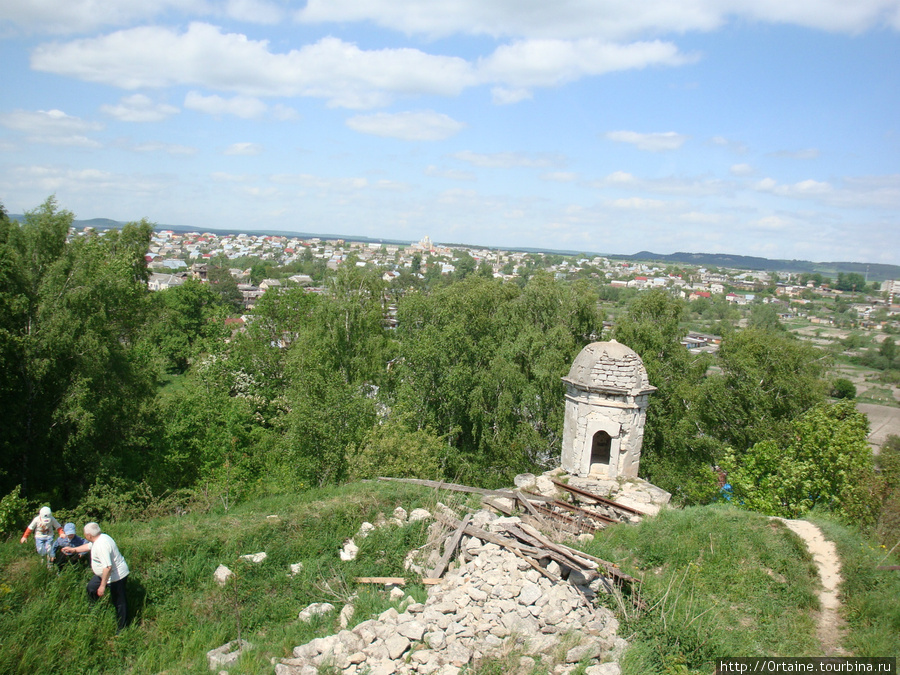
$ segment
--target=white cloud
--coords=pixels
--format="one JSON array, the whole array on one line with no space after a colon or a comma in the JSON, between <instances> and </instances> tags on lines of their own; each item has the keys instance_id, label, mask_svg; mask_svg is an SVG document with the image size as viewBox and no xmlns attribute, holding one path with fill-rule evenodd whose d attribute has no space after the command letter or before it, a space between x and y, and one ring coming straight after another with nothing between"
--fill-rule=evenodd
<instances>
[{"instance_id":1,"label":"white cloud","mask_svg":"<svg viewBox=\"0 0 900 675\"><path fill-rule=\"evenodd\" d=\"M276 24L284 18L284 12L278 5L262 0L227 0L225 4L225 12L228 17L236 20L262 24Z\"/></svg>"},{"instance_id":2,"label":"white cloud","mask_svg":"<svg viewBox=\"0 0 900 675\"><path fill-rule=\"evenodd\" d=\"M305 188L314 188L321 193L342 194L352 194L370 187L368 179L361 177L334 178L317 176L312 174L300 173L302 174L275 174L269 177L271 181L278 184L295 185Z\"/></svg>"},{"instance_id":3,"label":"white cloud","mask_svg":"<svg viewBox=\"0 0 900 675\"><path fill-rule=\"evenodd\" d=\"M197 154L197 148L176 144L172 144L160 142L144 142L126 148L136 152L148 153L161 152L174 156L182 156Z\"/></svg>"},{"instance_id":4,"label":"white cloud","mask_svg":"<svg viewBox=\"0 0 900 675\"><path fill-rule=\"evenodd\" d=\"M42 195L57 193L68 195L84 195L90 203L95 204L98 196L127 197L159 196L168 192L171 188L170 180L165 177L136 174L122 174L104 170L90 168L74 169L48 165L15 166L10 173L10 185L17 193ZM65 203L70 204L73 202L67 198Z\"/></svg>"},{"instance_id":5,"label":"white cloud","mask_svg":"<svg viewBox=\"0 0 900 675\"><path fill-rule=\"evenodd\" d=\"M533 98L531 91L523 88L511 89L504 87L493 87L491 91L492 97L492 102L496 105L507 105L516 103Z\"/></svg>"},{"instance_id":6,"label":"white cloud","mask_svg":"<svg viewBox=\"0 0 900 675\"><path fill-rule=\"evenodd\" d=\"M690 211L679 215L678 219L685 222L703 225L717 225L724 224L728 219L721 213Z\"/></svg>"},{"instance_id":7,"label":"white cloud","mask_svg":"<svg viewBox=\"0 0 900 675\"><path fill-rule=\"evenodd\" d=\"M792 199L820 202L830 207L856 209L882 209L895 210L900 209L900 173L879 176L845 177L836 184L809 179L790 184L778 182L768 177L755 183L753 188L758 191Z\"/></svg>"},{"instance_id":8,"label":"white cloud","mask_svg":"<svg viewBox=\"0 0 900 675\"><path fill-rule=\"evenodd\" d=\"M100 107L101 111L121 121L132 122L156 122L161 121L181 111L177 108L167 104L155 103L147 96L140 94L135 94L121 99L118 104L114 105L105 104Z\"/></svg>"},{"instance_id":9,"label":"white cloud","mask_svg":"<svg viewBox=\"0 0 900 675\"><path fill-rule=\"evenodd\" d=\"M249 174L233 174L226 172L214 172L210 175L213 181L227 183L243 183L253 181L258 179L257 176Z\"/></svg>"},{"instance_id":10,"label":"white cloud","mask_svg":"<svg viewBox=\"0 0 900 675\"><path fill-rule=\"evenodd\" d=\"M770 192L777 195L786 197L797 198L820 197L828 195L833 192L833 187L828 183L809 179L792 184L780 184L772 178L766 178L759 181L755 184L755 189L765 192Z\"/></svg>"},{"instance_id":11,"label":"white cloud","mask_svg":"<svg viewBox=\"0 0 900 675\"><path fill-rule=\"evenodd\" d=\"M217 116L228 114L244 119L249 119L261 116L266 111L267 106L257 98L245 96L236 96L228 99L215 95L205 96L195 91L190 91L185 95L184 108Z\"/></svg>"},{"instance_id":12,"label":"white cloud","mask_svg":"<svg viewBox=\"0 0 900 675\"><path fill-rule=\"evenodd\" d=\"M748 176L753 174L754 170L752 166L745 163L741 163L732 165L729 170L732 175L737 176Z\"/></svg>"},{"instance_id":13,"label":"white cloud","mask_svg":"<svg viewBox=\"0 0 900 675\"><path fill-rule=\"evenodd\" d=\"M715 136L710 141L713 145L725 148L726 149L737 154L743 154L747 152L747 146L743 142L726 138L721 136Z\"/></svg>"},{"instance_id":14,"label":"white cloud","mask_svg":"<svg viewBox=\"0 0 900 675\"><path fill-rule=\"evenodd\" d=\"M641 150L656 152L669 151L679 149L687 139L687 136L673 132L649 133L641 133L630 131L613 131L606 134L606 138L615 142L629 143Z\"/></svg>"},{"instance_id":15,"label":"white cloud","mask_svg":"<svg viewBox=\"0 0 900 675\"><path fill-rule=\"evenodd\" d=\"M359 132L379 136L411 141L432 141L443 140L454 135L464 128L464 124L457 121L446 115L429 110L404 112L392 114L386 113L356 116L347 120L347 127Z\"/></svg>"},{"instance_id":16,"label":"white cloud","mask_svg":"<svg viewBox=\"0 0 900 675\"><path fill-rule=\"evenodd\" d=\"M559 182L566 183L575 182L578 178L578 174L571 172L556 171L558 172L548 172L540 176L541 179L553 182Z\"/></svg>"},{"instance_id":17,"label":"white cloud","mask_svg":"<svg viewBox=\"0 0 900 675\"><path fill-rule=\"evenodd\" d=\"M262 154L263 148L260 144L248 142L239 142L233 144L224 150L224 154L228 155L251 156Z\"/></svg>"},{"instance_id":18,"label":"white cloud","mask_svg":"<svg viewBox=\"0 0 900 675\"><path fill-rule=\"evenodd\" d=\"M298 121L301 117L297 110L289 106L282 104L276 104L271 111L274 118L280 121Z\"/></svg>"},{"instance_id":19,"label":"white cloud","mask_svg":"<svg viewBox=\"0 0 900 675\"><path fill-rule=\"evenodd\" d=\"M161 27L145 27L123 30L100 37L39 46L31 55L33 69L128 89L185 85L233 92L247 96L308 96L326 99L333 106L363 108L385 105L395 96L421 94L454 95L477 82L472 66L462 58L430 55L415 48L365 50L331 36L287 53L271 53L268 41L252 40L241 34L223 32L216 26L193 22L184 33Z\"/></svg>"},{"instance_id":20,"label":"white cloud","mask_svg":"<svg viewBox=\"0 0 900 675\"><path fill-rule=\"evenodd\" d=\"M452 157L481 168L512 168L516 167L533 168L549 168L558 166L564 163L564 158L559 155L516 153L512 152L492 153L477 153L469 150L453 153Z\"/></svg>"},{"instance_id":21,"label":"white cloud","mask_svg":"<svg viewBox=\"0 0 900 675\"><path fill-rule=\"evenodd\" d=\"M616 171L606 177L605 182L613 184L628 184L635 183L637 179L635 176L629 173L621 171Z\"/></svg>"},{"instance_id":22,"label":"white cloud","mask_svg":"<svg viewBox=\"0 0 900 675\"><path fill-rule=\"evenodd\" d=\"M461 181L473 181L477 179L473 172L438 167L433 165L428 165L424 171L425 176Z\"/></svg>"},{"instance_id":23,"label":"white cloud","mask_svg":"<svg viewBox=\"0 0 900 675\"><path fill-rule=\"evenodd\" d=\"M622 198L608 201L607 205L615 209L634 210L644 211L649 210L659 210L667 206L667 202L660 200L633 197L629 198Z\"/></svg>"},{"instance_id":24,"label":"white cloud","mask_svg":"<svg viewBox=\"0 0 900 675\"><path fill-rule=\"evenodd\" d=\"M621 39L641 35L715 30L731 18L777 23L787 23L839 32L858 32L879 25L888 25L900 29L900 10L897 0L798 0L790 3L779 0L679 0L645 0L639 3L628 0L557 0L553 2L522 2L518 0L429 0L426 12L420 0L308 0L304 8L297 12L298 21L309 23L367 21L405 33L444 36L457 33L497 36L564 37L569 38L600 36L609 39Z\"/></svg>"},{"instance_id":25,"label":"white cloud","mask_svg":"<svg viewBox=\"0 0 900 675\"><path fill-rule=\"evenodd\" d=\"M818 158L820 153L817 148L806 148L808 149L794 150L795 151L784 150L771 153L769 155L773 157L802 160L813 160Z\"/></svg>"},{"instance_id":26,"label":"white cloud","mask_svg":"<svg viewBox=\"0 0 900 675\"><path fill-rule=\"evenodd\" d=\"M570 41L562 40L526 40L500 46L489 56L479 61L478 70L482 80L490 82L501 82L513 88L556 86L588 76L595 76L610 72L640 68L652 65L678 66L692 59L681 54L675 45L659 41L634 43L625 45L605 43L593 38Z\"/></svg>"},{"instance_id":27,"label":"white cloud","mask_svg":"<svg viewBox=\"0 0 900 675\"><path fill-rule=\"evenodd\" d=\"M688 177L670 176L650 179L640 178L626 172L617 171L599 180L594 181L590 184L597 189L629 190L636 192L692 197L711 196L722 196L732 193L736 186L731 182L718 179L702 177Z\"/></svg>"},{"instance_id":28,"label":"white cloud","mask_svg":"<svg viewBox=\"0 0 900 675\"><path fill-rule=\"evenodd\" d=\"M716 30L730 19L791 24L837 32L857 33L880 25L900 29L900 3L896 0L796 0L788 3L781 0L645 0L639 3L628 0L558 0L552 3L509 0L430 0L426 5L419 0L310 0L293 15L302 23L326 23L369 22L407 34L419 34L431 37L464 34L500 37L565 38L599 37L612 40L630 39L639 36ZM0 3L0 21L24 30L66 33L86 32L102 26L125 26L143 20L167 17L226 17L244 21L273 24L285 17L287 2L259 0L44 0Z\"/></svg>"},{"instance_id":29,"label":"white cloud","mask_svg":"<svg viewBox=\"0 0 900 675\"><path fill-rule=\"evenodd\" d=\"M31 0L24 2L0 2L0 23L8 22L21 27L27 31L41 31L55 33L71 33L86 32L104 26L124 25L136 21L145 20L172 10L181 12L202 11L209 6L205 0L142 0L138 2L131 0Z\"/></svg>"},{"instance_id":30,"label":"white cloud","mask_svg":"<svg viewBox=\"0 0 900 675\"><path fill-rule=\"evenodd\" d=\"M9 113L0 114L0 125L24 134L28 141L55 145L76 146L94 148L101 144L85 135L90 132L103 130L103 124L87 121L77 117L71 116L58 109L52 109L47 111L42 110L34 111L16 110Z\"/></svg>"}]
</instances>

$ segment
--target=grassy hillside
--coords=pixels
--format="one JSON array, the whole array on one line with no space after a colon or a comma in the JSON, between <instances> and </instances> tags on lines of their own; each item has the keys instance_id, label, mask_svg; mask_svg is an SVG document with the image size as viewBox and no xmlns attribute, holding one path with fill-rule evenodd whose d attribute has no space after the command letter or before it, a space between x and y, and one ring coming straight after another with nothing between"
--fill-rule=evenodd
<instances>
[{"instance_id":1,"label":"grassy hillside","mask_svg":"<svg viewBox=\"0 0 900 675\"><path fill-rule=\"evenodd\" d=\"M425 542L425 523L379 529L360 543L361 552L355 562L340 562L337 553L345 538L354 535L363 519L371 521L401 505L408 510L455 498L423 488L392 483L360 483L347 486L270 497L220 512L107 525L130 564L129 599L134 624L116 638L113 610L104 602L90 609L83 594L87 572L71 570L59 575L42 567L30 542L26 547L14 540L0 544L0 673L209 673L204 654L239 635L256 646L231 672L235 675L274 672L269 658L289 656L293 647L336 630L336 613L306 625L297 621L297 612L313 601L339 604L353 592L358 592L356 623L389 606L385 595L369 587L353 587L352 576L401 575L405 552ZM703 507L665 513L638 526L619 526L601 534L585 549L620 563L624 569L643 578L643 612L609 599L624 614L621 634L633 643L623 665L627 674L711 672L712 658L725 655L815 655L816 577L804 545L777 522L729 507ZM222 563L237 573L237 583L221 589L213 580L213 570ZM866 630L883 623L887 607L875 607L866 614ZM876 650L898 650L897 637L884 628ZM868 546L843 529L840 546L864 549ZM265 551L269 558L259 565L239 561L239 555ZM900 581L877 590L896 599ZM288 575L289 564L303 562L303 571L292 579ZM412 587L412 595L424 600L424 588ZM866 644L862 633L855 644ZM481 672L494 672L487 663ZM278 523L266 518L277 513ZM868 561L856 565L866 571Z\"/></svg>"}]
</instances>

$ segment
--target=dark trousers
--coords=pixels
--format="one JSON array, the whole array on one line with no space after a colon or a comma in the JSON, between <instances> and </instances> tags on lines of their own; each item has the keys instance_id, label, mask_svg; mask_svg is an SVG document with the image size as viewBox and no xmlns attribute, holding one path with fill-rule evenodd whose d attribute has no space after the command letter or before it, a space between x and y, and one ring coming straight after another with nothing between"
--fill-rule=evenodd
<instances>
[{"instance_id":1,"label":"dark trousers","mask_svg":"<svg viewBox=\"0 0 900 675\"><path fill-rule=\"evenodd\" d=\"M127 623L126 577L114 582L108 582L106 590L116 610L118 621L118 630L125 628ZM99 599L97 592L102 581L100 576L94 575L87 585L87 592L89 600L93 603Z\"/></svg>"}]
</instances>

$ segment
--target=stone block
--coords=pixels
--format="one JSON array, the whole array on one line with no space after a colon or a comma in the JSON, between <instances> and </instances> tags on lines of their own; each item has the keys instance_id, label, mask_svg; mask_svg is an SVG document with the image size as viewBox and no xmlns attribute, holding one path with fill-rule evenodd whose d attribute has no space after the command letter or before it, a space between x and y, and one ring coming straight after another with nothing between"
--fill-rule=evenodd
<instances>
[{"instance_id":1,"label":"stone block","mask_svg":"<svg viewBox=\"0 0 900 675\"><path fill-rule=\"evenodd\" d=\"M298 615L298 620L306 622L311 621L313 617L327 613L334 610L334 606L329 603L312 603L302 610Z\"/></svg>"},{"instance_id":2,"label":"stone block","mask_svg":"<svg viewBox=\"0 0 900 675\"><path fill-rule=\"evenodd\" d=\"M244 640L234 640L207 652L207 658L210 670L217 671L221 668L233 665L244 651L247 651L253 648L252 644Z\"/></svg>"}]
</instances>

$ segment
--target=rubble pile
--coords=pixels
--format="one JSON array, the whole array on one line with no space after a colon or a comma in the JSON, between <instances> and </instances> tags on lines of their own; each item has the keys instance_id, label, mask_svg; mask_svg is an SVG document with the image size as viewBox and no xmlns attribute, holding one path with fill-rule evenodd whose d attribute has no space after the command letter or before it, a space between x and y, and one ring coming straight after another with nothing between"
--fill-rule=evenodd
<instances>
[{"instance_id":1,"label":"rubble pile","mask_svg":"<svg viewBox=\"0 0 900 675\"><path fill-rule=\"evenodd\" d=\"M609 583L603 575L590 572L590 561L582 561L584 569L576 569L571 558L557 552L535 553L535 548L518 542L519 548L503 542L517 542L512 533L531 538L520 518L500 518L488 511L480 511L460 523L443 512L437 516L458 530L453 546L459 546L458 564L429 588L426 603L417 603L407 595L400 604L401 611L391 608L374 618L331 636L316 639L293 649L293 657L276 663L276 675L315 675L321 667L329 667L348 675L388 675L394 673L454 675L464 667L485 657L512 657L521 673L529 673L540 660L559 675L574 670L580 662L588 662L587 675L616 675L619 671L617 660L627 643L616 635L618 623L611 611L593 605L595 594Z\"/></svg>"}]
</instances>

